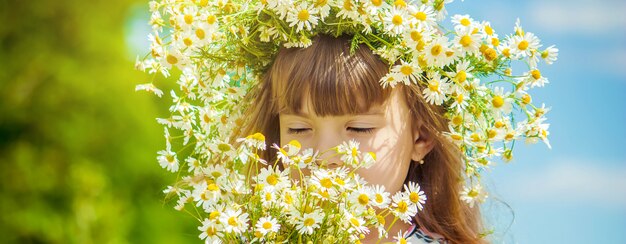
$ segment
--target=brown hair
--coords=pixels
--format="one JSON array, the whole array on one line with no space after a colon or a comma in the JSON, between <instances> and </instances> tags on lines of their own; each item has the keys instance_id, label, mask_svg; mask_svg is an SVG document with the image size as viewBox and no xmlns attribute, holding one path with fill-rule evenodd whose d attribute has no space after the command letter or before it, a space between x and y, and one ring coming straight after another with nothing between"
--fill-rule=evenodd
<instances>
[{"instance_id":1,"label":"brown hair","mask_svg":"<svg viewBox=\"0 0 626 244\"><path fill-rule=\"evenodd\" d=\"M314 38L311 46L303 49L295 48L281 48L272 65L262 78L261 82L247 95L248 108L246 112L246 120L239 137L258 132L264 133L268 145L274 143L279 144L280 135L278 113L284 111L300 111L305 96L309 96L315 112L318 116L352 114L366 112L371 104L381 104L390 96L391 88L382 88L378 81L389 71L389 66L382 61L366 46L361 46L355 50L354 54L350 54L349 37L333 37L321 35ZM461 155L456 146L441 136L440 132L447 130L447 120L442 116L443 110L439 107L430 105L424 101L419 86L400 86L403 92L414 121L414 126L422 126L435 141L435 146L424 159L427 163L421 164L412 162L405 182L418 182L428 197L424 210L419 212L415 220L421 227L444 236L450 243L481 243L485 241L479 237L480 226L480 215L478 207L471 208L458 198L463 184ZM272 163L276 152L269 149L262 157Z\"/></svg>"}]
</instances>

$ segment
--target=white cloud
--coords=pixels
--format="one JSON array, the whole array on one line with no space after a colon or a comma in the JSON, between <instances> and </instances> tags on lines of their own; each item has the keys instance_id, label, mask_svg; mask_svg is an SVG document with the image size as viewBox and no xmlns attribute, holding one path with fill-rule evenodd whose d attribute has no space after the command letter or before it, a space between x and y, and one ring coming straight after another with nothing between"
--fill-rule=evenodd
<instances>
[{"instance_id":1,"label":"white cloud","mask_svg":"<svg viewBox=\"0 0 626 244\"><path fill-rule=\"evenodd\" d=\"M515 177L512 181L511 190L518 193L515 197L525 201L538 202L568 202L587 203L598 206L626 208L626 162L619 164L608 164L605 162L597 162L593 160L571 159L561 159L554 162L547 164L548 166L531 174L526 174Z\"/></svg>"},{"instance_id":2,"label":"white cloud","mask_svg":"<svg viewBox=\"0 0 626 244\"><path fill-rule=\"evenodd\" d=\"M537 26L547 31L563 33L563 32L570 33L599 34L620 33L626 29L626 15L622 14L626 11L626 2L620 1L534 1L528 5L531 16L531 20Z\"/></svg>"}]
</instances>

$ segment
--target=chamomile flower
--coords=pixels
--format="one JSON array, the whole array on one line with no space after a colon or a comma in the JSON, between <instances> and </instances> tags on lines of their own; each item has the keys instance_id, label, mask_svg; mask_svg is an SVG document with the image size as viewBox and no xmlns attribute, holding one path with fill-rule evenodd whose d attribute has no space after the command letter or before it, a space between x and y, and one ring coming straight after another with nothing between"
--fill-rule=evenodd
<instances>
[{"instance_id":1,"label":"chamomile flower","mask_svg":"<svg viewBox=\"0 0 626 244\"><path fill-rule=\"evenodd\" d=\"M444 36L439 36L431 41L425 48L423 52L424 53L424 57L426 61L428 66L434 66L441 67L449 63L448 52L450 52L448 38Z\"/></svg>"},{"instance_id":2,"label":"chamomile flower","mask_svg":"<svg viewBox=\"0 0 626 244\"><path fill-rule=\"evenodd\" d=\"M389 4L385 1L381 0L366 0L364 1L363 2L363 6L365 9L365 11L371 15L376 15L380 13L382 11L389 8Z\"/></svg>"},{"instance_id":3,"label":"chamomile flower","mask_svg":"<svg viewBox=\"0 0 626 244\"><path fill-rule=\"evenodd\" d=\"M296 230L302 235L306 234L311 235L315 229L319 228L321 222L323 218L323 214L321 211L317 210L313 210L312 212L308 213L304 213L301 217L297 218L296 226Z\"/></svg>"},{"instance_id":4,"label":"chamomile flower","mask_svg":"<svg viewBox=\"0 0 626 244\"><path fill-rule=\"evenodd\" d=\"M287 21L290 27L296 26L296 32L300 32L303 28L308 31L315 27L317 25L319 17L317 16L315 10L312 5L310 6L306 3L301 3L294 8L288 13L287 17Z\"/></svg>"},{"instance_id":5,"label":"chamomile flower","mask_svg":"<svg viewBox=\"0 0 626 244\"><path fill-rule=\"evenodd\" d=\"M426 102L436 105L440 105L447 99L446 94L448 92L449 86L448 79L444 77L442 79L438 74L434 74L428 81L428 85L422 92L425 98Z\"/></svg>"},{"instance_id":6,"label":"chamomile flower","mask_svg":"<svg viewBox=\"0 0 626 244\"><path fill-rule=\"evenodd\" d=\"M400 78L399 82L401 82L406 85L415 84L417 84L419 80L419 77L422 72L422 71L417 62L406 62L402 60L400 64L393 66L391 72L397 73Z\"/></svg>"},{"instance_id":7,"label":"chamomile flower","mask_svg":"<svg viewBox=\"0 0 626 244\"><path fill-rule=\"evenodd\" d=\"M390 193L385 191L385 187L382 185L374 185L372 189L372 199L371 204L381 209L383 209L387 207L391 201L389 197Z\"/></svg>"},{"instance_id":8,"label":"chamomile flower","mask_svg":"<svg viewBox=\"0 0 626 244\"><path fill-rule=\"evenodd\" d=\"M179 168L179 162L177 157L175 153L169 150L162 150L156 153L160 156L157 156L158 163L159 161L160 166L166 169L171 172L177 172Z\"/></svg>"},{"instance_id":9,"label":"chamomile flower","mask_svg":"<svg viewBox=\"0 0 626 244\"><path fill-rule=\"evenodd\" d=\"M361 167L366 168L370 168L376 161L376 154L373 152L368 152L364 154L363 155L361 163L362 164Z\"/></svg>"},{"instance_id":10,"label":"chamomile flower","mask_svg":"<svg viewBox=\"0 0 626 244\"><path fill-rule=\"evenodd\" d=\"M511 48L511 53L515 56L519 58L523 58L531 56L531 51L538 49L541 46L539 38L532 33L526 32L524 35L520 36L519 35L513 36L511 40L510 39L512 50Z\"/></svg>"},{"instance_id":11,"label":"chamomile flower","mask_svg":"<svg viewBox=\"0 0 626 244\"><path fill-rule=\"evenodd\" d=\"M502 87L496 87L495 89L494 87L494 92L490 100L491 100L491 104L494 110L494 111L498 111L506 114L510 113L512 108L512 104L515 100L511 97L509 92L504 93L504 88Z\"/></svg>"},{"instance_id":12,"label":"chamomile flower","mask_svg":"<svg viewBox=\"0 0 626 244\"><path fill-rule=\"evenodd\" d=\"M392 210L393 214L401 220L406 223L410 223L412 218L416 215L418 210L416 204L411 204L411 200L409 198L408 194L401 192L397 192L392 198Z\"/></svg>"},{"instance_id":13,"label":"chamomile flower","mask_svg":"<svg viewBox=\"0 0 626 244\"><path fill-rule=\"evenodd\" d=\"M355 216L351 213L347 211L346 210L344 217L346 221L350 224L350 231L356 232L353 234L365 234L369 233L369 229L365 224L365 220L361 217Z\"/></svg>"},{"instance_id":14,"label":"chamomile flower","mask_svg":"<svg viewBox=\"0 0 626 244\"><path fill-rule=\"evenodd\" d=\"M436 26L436 16L433 8L431 5L423 4L416 8L412 4L409 8L409 12L411 17L410 21L418 28L429 29L434 29Z\"/></svg>"},{"instance_id":15,"label":"chamomile flower","mask_svg":"<svg viewBox=\"0 0 626 244\"><path fill-rule=\"evenodd\" d=\"M549 83L548 79L544 77L538 69L534 69L525 73L524 76L526 78L522 78L525 83L530 84L530 87L542 87L546 84Z\"/></svg>"},{"instance_id":16,"label":"chamomile flower","mask_svg":"<svg viewBox=\"0 0 626 244\"><path fill-rule=\"evenodd\" d=\"M423 191L421 191L420 187L417 183L413 182L409 182L409 184L408 185L404 185L404 189L407 194L408 194L408 198L412 204L416 206L418 210L422 210L426 200L426 197Z\"/></svg>"},{"instance_id":17,"label":"chamomile flower","mask_svg":"<svg viewBox=\"0 0 626 244\"><path fill-rule=\"evenodd\" d=\"M224 233L233 233L237 234L242 233L247 230L248 226L248 213L242 213L241 209L234 210L230 208L227 208L225 213L220 216L220 223L222 223L224 227Z\"/></svg>"},{"instance_id":18,"label":"chamomile flower","mask_svg":"<svg viewBox=\"0 0 626 244\"><path fill-rule=\"evenodd\" d=\"M288 170L282 171L277 167L271 168L273 167L263 167L261 171L256 178L257 184L261 184L265 186L264 189L271 192L278 191L284 188L289 186Z\"/></svg>"},{"instance_id":19,"label":"chamomile flower","mask_svg":"<svg viewBox=\"0 0 626 244\"><path fill-rule=\"evenodd\" d=\"M345 162L345 163L352 166L356 166L358 164L361 153L359 150L359 144L360 143L355 140L351 140L347 142L344 141L343 143L336 147L336 152L341 155L340 161Z\"/></svg>"},{"instance_id":20,"label":"chamomile flower","mask_svg":"<svg viewBox=\"0 0 626 244\"><path fill-rule=\"evenodd\" d=\"M257 133L250 135L245 138L243 138L237 139L237 142L241 142L243 141L247 146L258 149L259 150L265 150L266 145L265 142L265 136L262 134L257 132Z\"/></svg>"},{"instance_id":21,"label":"chamomile flower","mask_svg":"<svg viewBox=\"0 0 626 244\"><path fill-rule=\"evenodd\" d=\"M200 239L205 241L205 243L221 243L220 235L219 234L221 230L221 226L214 221L207 218L203 221L202 220L202 225L197 229L201 231L201 233L199 236Z\"/></svg>"},{"instance_id":22,"label":"chamomile flower","mask_svg":"<svg viewBox=\"0 0 626 244\"><path fill-rule=\"evenodd\" d=\"M407 239L404 237L409 233L403 232L401 229L394 238L396 244L405 244L409 243Z\"/></svg>"},{"instance_id":23,"label":"chamomile flower","mask_svg":"<svg viewBox=\"0 0 626 244\"><path fill-rule=\"evenodd\" d=\"M393 7L385 16L384 21L385 29L389 34L394 35L399 35L403 33L407 27L409 23L409 16L406 9L399 8Z\"/></svg>"},{"instance_id":24,"label":"chamomile flower","mask_svg":"<svg viewBox=\"0 0 626 244\"><path fill-rule=\"evenodd\" d=\"M261 217L258 221L255 227L256 227L257 232L258 230L262 235L266 235L267 233L276 232L280 229L280 225L276 219L270 216L265 216L267 217Z\"/></svg>"},{"instance_id":25,"label":"chamomile flower","mask_svg":"<svg viewBox=\"0 0 626 244\"><path fill-rule=\"evenodd\" d=\"M349 200L356 209L361 211L367 209L367 208L371 203L374 200L371 194L371 190L367 187L362 187L352 192L348 198Z\"/></svg>"},{"instance_id":26,"label":"chamomile flower","mask_svg":"<svg viewBox=\"0 0 626 244\"><path fill-rule=\"evenodd\" d=\"M551 46L550 46L540 53L541 58L549 65L556 61L557 60L558 52L559 50L553 45Z\"/></svg>"},{"instance_id":27,"label":"chamomile flower","mask_svg":"<svg viewBox=\"0 0 626 244\"><path fill-rule=\"evenodd\" d=\"M481 185L476 183L476 184L470 187L464 186L464 190L461 192L461 196L460 199L466 202L471 207L472 207L477 203L482 203L487 198L487 194L483 190Z\"/></svg>"},{"instance_id":28,"label":"chamomile flower","mask_svg":"<svg viewBox=\"0 0 626 244\"><path fill-rule=\"evenodd\" d=\"M474 29L476 24L474 20L468 15L457 15L459 14L452 16L452 23L455 23L454 28L456 32L467 32L469 29L470 33Z\"/></svg>"},{"instance_id":29,"label":"chamomile flower","mask_svg":"<svg viewBox=\"0 0 626 244\"><path fill-rule=\"evenodd\" d=\"M459 49L463 54L468 55L474 55L478 53L481 40L480 34L474 34L471 29L461 29L457 34L453 42Z\"/></svg>"}]
</instances>

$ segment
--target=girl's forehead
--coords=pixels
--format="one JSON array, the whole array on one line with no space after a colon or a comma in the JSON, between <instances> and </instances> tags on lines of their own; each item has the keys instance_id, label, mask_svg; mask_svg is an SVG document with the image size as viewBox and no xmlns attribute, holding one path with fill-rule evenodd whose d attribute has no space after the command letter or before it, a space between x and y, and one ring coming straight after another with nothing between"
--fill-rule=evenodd
<instances>
[{"instance_id":1,"label":"girl's forehead","mask_svg":"<svg viewBox=\"0 0 626 244\"><path fill-rule=\"evenodd\" d=\"M351 115L379 115L384 116L387 111L396 103L400 103L404 101L399 100L399 92L395 88L388 97L382 102L374 102L361 98L356 101L358 108L351 111L345 111L346 104L337 104L341 103L341 99L334 99L316 98L309 95L306 95L301 98L298 103L299 107L292 104L279 104L279 113L286 115L295 115L305 117L310 117L315 116L322 117L330 115L336 116ZM336 111L342 111L340 112L319 114L317 111L331 111L329 110ZM326 107L318 107L320 106L328 106Z\"/></svg>"}]
</instances>

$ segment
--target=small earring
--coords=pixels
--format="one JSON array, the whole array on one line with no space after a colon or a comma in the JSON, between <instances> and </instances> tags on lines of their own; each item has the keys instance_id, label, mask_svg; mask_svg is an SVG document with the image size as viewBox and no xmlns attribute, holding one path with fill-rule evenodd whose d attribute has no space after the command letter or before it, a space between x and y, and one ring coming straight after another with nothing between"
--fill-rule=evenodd
<instances>
[{"instance_id":1,"label":"small earring","mask_svg":"<svg viewBox=\"0 0 626 244\"><path fill-rule=\"evenodd\" d=\"M418 161L420 165L424 164L424 160L422 159Z\"/></svg>"}]
</instances>

